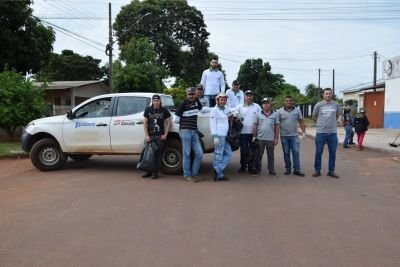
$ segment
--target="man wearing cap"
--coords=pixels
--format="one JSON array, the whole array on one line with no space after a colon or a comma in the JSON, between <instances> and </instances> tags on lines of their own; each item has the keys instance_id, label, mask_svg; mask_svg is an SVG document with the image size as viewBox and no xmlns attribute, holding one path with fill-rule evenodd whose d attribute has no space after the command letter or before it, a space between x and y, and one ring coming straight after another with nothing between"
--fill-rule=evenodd
<instances>
[{"instance_id":1,"label":"man wearing cap","mask_svg":"<svg viewBox=\"0 0 400 267\"><path fill-rule=\"evenodd\" d=\"M332 100L332 88L325 88L323 91L323 98L325 99L319 102L315 105L312 115L312 118L316 124L316 136L315 143L316 147L314 168L315 170L314 174L311 176L316 177L321 176L322 156L325 144L327 143L328 147L329 155L329 169L327 175L333 178L340 178L335 172L336 151L338 143L337 131L337 127L336 122L339 117L339 106L336 102Z\"/></svg>"},{"instance_id":2,"label":"man wearing cap","mask_svg":"<svg viewBox=\"0 0 400 267\"><path fill-rule=\"evenodd\" d=\"M186 88L187 99L179 105L175 113L174 122L179 123L179 133L181 140L182 144L183 158L183 166L184 176L187 181L195 182L199 182L201 180L197 177L199 172L200 166L202 159L203 153L199 139L197 123L198 111L202 109L202 105L199 100L196 96L196 92L194 87ZM193 163L191 160L191 153L193 149L194 155Z\"/></svg>"},{"instance_id":3,"label":"man wearing cap","mask_svg":"<svg viewBox=\"0 0 400 267\"><path fill-rule=\"evenodd\" d=\"M293 162L293 174L302 177L306 176L301 172L300 165L300 154L299 156L300 144L299 139L297 131L297 126L299 122L301 130L301 134L302 140L305 136L305 126L302 114L300 110L293 105L293 98L290 96L286 96L284 102L284 106L277 111L279 117L280 125L280 135L281 141L284 157L285 167L286 171L283 173L288 176L291 172L291 159L290 152L292 152Z\"/></svg>"},{"instance_id":4,"label":"man wearing cap","mask_svg":"<svg viewBox=\"0 0 400 267\"><path fill-rule=\"evenodd\" d=\"M222 72L218 70L218 57L214 56L211 60L210 64L210 68L203 71L202 77L200 83L203 85L204 91L205 96L207 97L209 101L210 107L214 107L216 103L215 100L216 95L220 93L221 92L225 92L225 82L224 77Z\"/></svg>"},{"instance_id":5,"label":"man wearing cap","mask_svg":"<svg viewBox=\"0 0 400 267\"><path fill-rule=\"evenodd\" d=\"M211 134L214 140L214 181L225 181L230 180L222 173L227 166L232 156L232 152L230 144L226 140L227 135L229 130L229 117L231 114L231 110L229 106L226 106L227 99L227 95L225 93L221 93L216 96L217 105L211 110L210 115L210 126Z\"/></svg>"},{"instance_id":6,"label":"man wearing cap","mask_svg":"<svg viewBox=\"0 0 400 267\"><path fill-rule=\"evenodd\" d=\"M144 129L145 141L148 143L153 142L157 142L157 148L155 160L155 169L153 173L148 172L141 176L144 178L150 177L153 179L158 179L158 164L160 161L161 156L164 145L164 142L167 138L168 134L171 124L171 114L167 109L162 107L161 98L157 93L152 96L152 105L146 108L144 112Z\"/></svg>"},{"instance_id":7,"label":"man wearing cap","mask_svg":"<svg viewBox=\"0 0 400 267\"><path fill-rule=\"evenodd\" d=\"M261 107L257 103L253 103L253 94L251 90L247 90L245 93L245 102L236 106L236 110L241 118L243 125L240 136L240 162L241 168L240 166L239 172L245 172L247 167L249 172L253 172L253 166L248 163L249 156L248 151L252 143L253 135L253 128L256 121L257 116L261 113Z\"/></svg>"},{"instance_id":8,"label":"man wearing cap","mask_svg":"<svg viewBox=\"0 0 400 267\"><path fill-rule=\"evenodd\" d=\"M228 96L227 104L229 107L234 108L238 106L239 104L243 104L244 102L244 94L242 90L240 90L240 85L238 81L236 80L235 79L232 83L232 88L227 90L226 92L227 98Z\"/></svg>"},{"instance_id":9,"label":"man wearing cap","mask_svg":"<svg viewBox=\"0 0 400 267\"><path fill-rule=\"evenodd\" d=\"M258 163L255 167L255 171L253 176L259 176L261 172L263 154L265 149L267 151L268 161L268 168L270 176L277 176L274 167L274 147L278 144L279 134L279 118L276 112L271 111L271 102L272 102L270 98L262 98L262 110L260 114L256 117L256 121L254 125L253 132L253 137L259 139L259 150L260 154Z\"/></svg>"},{"instance_id":10,"label":"man wearing cap","mask_svg":"<svg viewBox=\"0 0 400 267\"><path fill-rule=\"evenodd\" d=\"M199 100L202 105L202 107L210 107L208 98L205 97L204 94L203 86L201 84L197 84L196 89L196 96Z\"/></svg>"}]
</instances>

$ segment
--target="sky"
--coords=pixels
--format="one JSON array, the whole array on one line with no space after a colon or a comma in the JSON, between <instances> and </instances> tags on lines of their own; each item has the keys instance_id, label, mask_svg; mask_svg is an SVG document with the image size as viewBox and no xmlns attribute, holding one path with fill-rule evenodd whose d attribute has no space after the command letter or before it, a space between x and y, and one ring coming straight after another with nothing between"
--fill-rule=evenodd
<instances>
[{"instance_id":1,"label":"sky","mask_svg":"<svg viewBox=\"0 0 400 267\"><path fill-rule=\"evenodd\" d=\"M202 12L209 34L209 51L218 54L223 68L226 72L228 85L236 78L241 64L248 58L261 58L271 64L273 73L280 73L288 83L295 85L303 92L306 85L312 83L318 85L318 69L321 69L320 84L322 88L332 87L332 70L335 69L335 91L340 96L340 91L364 83L373 82L373 52L378 51L378 64L377 79L383 78L382 65L383 60L400 55L400 2L396 0L348 0L325 1L321 0L292 0L288 1L268 0L234 0L230 1L218 0L189 0L188 3ZM103 50L108 41L108 2L100 0L66 1L59 0L35 0L33 7L35 15L47 22L62 28L56 30L56 39L53 52L59 53L64 49L70 49L82 55L88 55L102 60L101 66L109 61ZM128 4L128 0L111 1L113 21L122 6ZM115 59L118 55L118 49L115 49Z\"/></svg>"}]
</instances>

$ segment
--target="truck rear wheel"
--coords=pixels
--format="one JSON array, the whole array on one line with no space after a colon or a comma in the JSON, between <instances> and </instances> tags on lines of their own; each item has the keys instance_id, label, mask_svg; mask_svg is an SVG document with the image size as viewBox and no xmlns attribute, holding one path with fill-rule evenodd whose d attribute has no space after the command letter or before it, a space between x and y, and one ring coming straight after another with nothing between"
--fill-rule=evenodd
<instances>
[{"instance_id":1,"label":"truck rear wheel","mask_svg":"<svg viewBox=\"0 0 400 267\"><path fill-rule=\"evenodd\" d=\"M182 153L182 146L180 140L178 139L172 138L174 139L167 139L165 142L164 149L162 152L161 163L160 167L161 171L165 174L172 174L170 175L182 174L183 170L182 161L183 158Z\"/></svg>"},{"instance_id":2,"label":"truck rear wheel","mask_svg":"<svg viewBox=\"0 0 400 267\"><path fill-rule=\"evenodd\" d=\"M42 171L50 171L57 170L62 168L66 162L68 158L66 153L62 152L61 148L56 140L49 138L44 138L35 143L32 148L31 153L31 161L35 167Z\"/></svg>"}]
</instances>

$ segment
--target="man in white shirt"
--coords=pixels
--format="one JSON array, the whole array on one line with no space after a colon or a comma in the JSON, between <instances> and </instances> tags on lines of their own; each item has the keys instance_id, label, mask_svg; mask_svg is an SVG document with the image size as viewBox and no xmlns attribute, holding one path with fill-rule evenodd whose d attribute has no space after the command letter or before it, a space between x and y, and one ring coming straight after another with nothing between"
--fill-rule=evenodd
<instances>
[{"instance_id":1,"label":"man in white shirt","mask_svg":"<svg viewBox=\"0 0 400 267\"><path fill-rule=\"evenodd\" d=\"M203 86L205 96L209 99L209 101L210 107L214 107L216 103L215 101L215 97L221 92L225 93L225 82L224 77L222 72L218 70L218 57L214 56L211 60L210 64L210 68L203 71L202 77L200 82Z\"/></svg>"},{"instance_id":2,"label":"man in white shirt","mask_svg":"<svg viewBox=\"0 0 400 267\"><path fill-rule=\"evenodd\" d=\"M248 162L249 158L249 154L248 152L252 143L253 135L253 128L256 121L257 116L261 113L261 107L257 103L253 103L253 94L251 90L247 90L245 93L245 99L244 103L236 106L236 110L242 120L243 126L240 137L240 162L241 166L238 172L245 172L247 167L249 172L254 172L252 164Z\"/></svg>"},{"instance_id":3,"label":"man in white shirt","mask_svg":"<svg viewBox=\"0 0 400 267\"><path fill-rule=\"evenodd\" d=\"M232 108L234 108L240 104L243 104L244 102L244 94L242 90L240 90L240 85L238 81L236 80L235 79L232 83L232 88L227 90L226 93L228 97L228 100L227 105L231 107Z\"/></svg>"},{"instance_id":4,"label":"man in white shirt","mask_svg":"<svg viewBox=\"0 0 400 267\"><path fill-rule=\"evenodd\" d=\"M210 115L210 126L211 134L213 138L214 142L214 181L225 181L230 180L222 173L227 166L232 156L232 150L230 144L226 140L227 135L229 130L229 117L231 114L231 109L226 105L227 97L225 93L221 93L216 96L217 105L211 110Z\"/></svg>"}]
</instances>

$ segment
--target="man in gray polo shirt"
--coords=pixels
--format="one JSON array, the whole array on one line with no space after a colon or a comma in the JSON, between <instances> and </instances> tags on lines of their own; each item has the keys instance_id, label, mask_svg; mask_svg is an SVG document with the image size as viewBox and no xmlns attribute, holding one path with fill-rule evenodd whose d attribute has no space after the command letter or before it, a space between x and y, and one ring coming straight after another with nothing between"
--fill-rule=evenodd
<instances>
[{"instance_id":1,"label":"man in gray polo shirt","mask_svg":"<svg viewBox=\"0 0 400 267\"><path fill-rule=\"evenodd\" d=\"M257 138L259 141L259 153L260 151L259 160L255 167L255 171L253 176L259 176L261 172L261 168L263 155L265 150L267 151L268 161L268 168L270 176L277 176L274 167L274 147L278 144L279 134L279 118L276 112L271 111L271 98L264 98L262 101L262 111L256 118L253 129L253 139Z\"/></svg>"},{"instance_id":2,"label":"man in gray polo shirt","mask_svg":"<svg viewBox=\"0 0 400 267\"><path fill-rule=\"evenodd\" d=\"M316 137L315 142L316 146L315 161L314 165L315 173L311 176L316 177L321 176L322 156L325 144L326 143L328 144L329 158L329 170L327 175L333 178L339 178L339 176L334 172L335 168L336 155L336 151L338 142L336 121L339 117L339 106L336 102L332 100L332 88L325 88L323 91L323 95L324 99L316 104L313 111L312 118L316 123Z\"/></svg>"},{"instance_id":3,"label":"man in gray polo shirt","mask_svg":"<svg viewBox=\"0 0 400 267\"><path fill-rule=\"evenodd\" d=\"M292 152L294 170L293 174L303 177L305 176L300 169L300 155L299 157L300 144L298 135L297 130L297 126L299 122L302 132L301 136L304 137L305 133L305 125L303 120L303 116L300 110L293 105L293 98L290 96L286 96L285 99L284 106L280 109L277 112L279 116L280 126L280 134L282 147L284 154L285 170L284 174L288 176L291 172L291 163L290 152Z\"/></svg>"}]
</instances>

